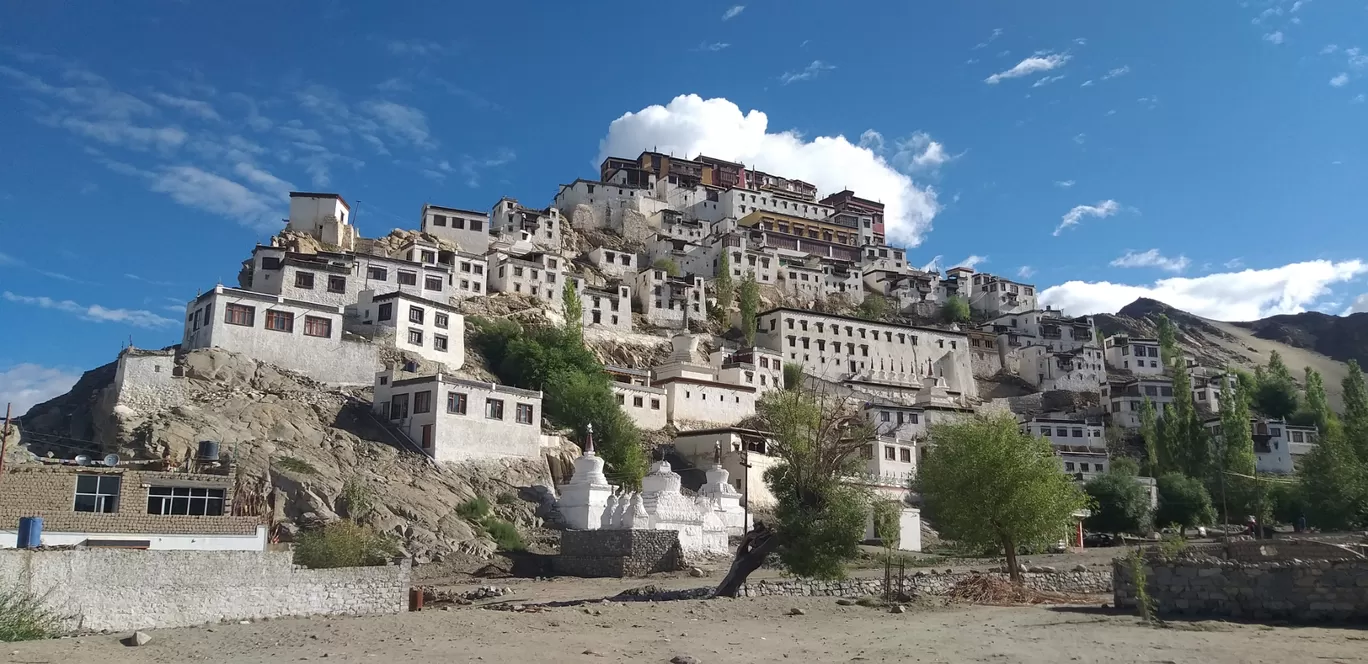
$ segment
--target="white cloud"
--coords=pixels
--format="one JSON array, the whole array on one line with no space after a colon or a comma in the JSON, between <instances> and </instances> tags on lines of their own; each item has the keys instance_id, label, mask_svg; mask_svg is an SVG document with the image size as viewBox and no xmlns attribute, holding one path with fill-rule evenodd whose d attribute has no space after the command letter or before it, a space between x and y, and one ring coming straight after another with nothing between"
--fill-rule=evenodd
<instances>
[{"instance_id":1,"label":"white cloud","mask_svg":"<svg viewBox=\"0 0 1368 664\"><path fill-rule=\"evenodd\" d=\"M988 261L988 257L974 254L969 256L954 264L950 267L959 267L974 268L978 265Z\"/></svg>"},{"instance_id":2,"label":"white cloud","mask_svg":"<svg viewBox=\"0 0 1368 664\"><path fill-rule=\"evenodd\" d=\"M1064 229L1077 225L1086 217L1106 218L1115 215L1120 209L1120 205L1114 200L1107 199L1094 205L1077 205L1063 216L1060 224L1053 232L1053 236L1059 236Z\"/></svg>"},{"instance_id":3,"label":"white cloud","mask_svg":"<svg viewBox=\"0 0 1368 664\"><path fill-rule=\"evenodd\" d=\"M6 301L60 311L75 315L85 320L96 322L115 322L143 328L156 328L177 325L178 321L162 317L145 310L134 310L105 307L101 305L83 305L70 300L55 300L45 296L25 296L6 291L0 295Z\"/></svg>"},{"instance_id":4,"label":"white cloud","mask_svg":"<svg viewBox=\"0 0 1368 664\"><path fill-rule=\"evenodd\" d=\"M268 172L248 163L240 162L233 167L236 174L266 192L278 194L283 196L298 189L291 183L283 180Z\"/></svg>"},{"instance_id":5,"label":"white cloud","mask_svg":"<svg viewBox=\"0 0 1368 664\"><path fill-rule=\"evenodd\" d=\"M1021 77L1040 72L1053 70L1066 64L1072 57L1068 54L1042 54L1028 57L1009 69L992 75L985 79L985 83L996 84L1003 80Z\"/></svg>"},{"instance_id":6,"label":"white cloud","mask_svg":"<svg viewBox=\"0 0 1368 664\"><path fill-rule=\"evenodd\" d=\"M21 265L22 263L17 259L2 252L0 252L0 265Z\"/></svg>"},{"instance_id":7,"label":"white cloud","mask_svg":"<svg viewBox=\"0 0 1368 664\"><path fill-rule=\"evenodd\" d=\"M1003 34L1003 29L999 28L995 28L988 39L975 45L973 48L975 50L984 48L988 46L988 44L994 41Z\"/></svg>"},{"instance_id":8,"label":"white cloud","mask_svg":"<svg viewBox=\"0 0 1368 664\"><path fill-rule=\"evenodd\" d=\"M937 255L919 269L924 272L939 272L943 257L942 255Z\"/></svg>"},{"instance_id":9,"label":"white cloud","mask_svg":"<svg viewBox=\"0 0 1368 664\"><path fill-rule=\"evenodd\" d=\"M1075 135L1072 139L1075 143L1081 145L1086 142L1086 133L1080 133Z\"/></svg>"},{"instance_id":10,"label":"white cloud","mask_svg":"<svg viewBox=\"0 0 1368 664\"><path fill-rule=\"evenodd\" d=\"M695 156L701 153L718 158L741 162L753 168L814 183L824 194L850 187L863 197L886 204L887 235L913 247L921 242L940 209L935 190L918 184L869 147L856 146L843 136L819 136L809 139L793 131L769 132L767 114L754 109L744 114L736 104L724 98L704 99L696 95L681 95L664 106L656 105L625 114L612 123L601 142L597 164L609 156L635 156L647 148L674 154Z\"/></svg>"},{"instance_id":11,"label":"white cloud","mask_svg":"<svg viewBox=\"0 0 1368 664\"><path fill-rule=\"evenodd\" d=\"M480 187L482 173L489 169L508 164L515 160L516 154L512 149L502 148L493 156L482 158L476 158L469 155L462 156L461 171L466 178L466 184L471 187Z\"/></svg>"},{"instance_id":12,"label":"white cloud","mask_svg":"<svg viewBox=\"0 0 1368 664\"><path fill-rule=\"evenodd\" d=\"M1296 12L1300 10L1304 5L1306 0L1297 0L1290 6L1290 12Z\"/></svg>"},{"instance_id":13,"label":"white cloud","mask_svg":"<svg viewBox=\"0 0 1368 664\"><path fill-rule=\"evenodd\" d=\"M153 99L165 106L176 108L190 114L206 120L219 120L220 116L209 102L182 97L174 96L158 92L152 95Z\"/></svg>"},{"instance_id":14,"label":"white cloud","mask_svg":"<svg viewBox=\"0 0 1368 664\"><path fill-rule=\"evenodd\" d=\"M1351 98L1350 103L1357 103L1355 104L1364 103L1368 100L1368 96L1364 93L1358 93L1355 97Z\"/></svg>"},{"instance_id":15,"label":"white cloud","mask_svg":"<svg viewBox=\"0 0 1368 664\"><path fill-rule=\"evenodd\" d=\"M1355 313L1368 313L1368 293L1359 295L1349 307L1345 309L1342 315L1347 315Z\"/></svg>"},{"instance_id":16,"label":"white cloud","mask_svg":"<svg viewBox=\"0 0 1368 664\"><path fill-rule=\"evenodd\" d=\"M1054 184L1057 187L1066 189L1072 187L1077 183L1073 180L1064 180L1060 181L1055 181Z\"/></svg>"},{"instance_id":17,"label":"white cloud","mask_svg":"<svg viewBox=\"0 0 1368 664\"><path fill-rule=\"evenodd\" d=\"M152 191L165 194L180 204L220 215L262 232L277 232L281 226L280 212L286 207L282 191L275 195L255 191L235 181L193 166L181 165L161 169L158 173L148 175L149 185ZM248 179L259 184L264 179L258 176L256 180Z\"/></svg>"},{"instance_id":18,"label":"white cloud","mask_svg":"<svg viewBox=\"0 0 1368 664\"><path fill-rule=\"evenodd\" d=\"M1102 76L1102 80L1108 80L1128 74L1131 71L1128 65L1109 70L1108 73Z\"/></svg>"},{"instance_id":19,"label":"white cloud","mask_svg":"<svg viewBox=\"0 0 1368 664\"><path fill-rule=\"evenodd\" d=\"M1060 308L1074 315L1114 312L1140 297L1152 298L1191 313L1218 320L1252 320L1272 315L1299 313L1328 293L1332 284L1346 282L1368 271L1368 263L1355 259L1339 262L1320 260L1296 263L1270 269L1212 274L1200 277L1175 277L1162 279L1148 285L1131 285L1097 282L1072 281L1046 289L1041 293L1040 302Z\"/></svg>"},{"instance_id":20,"label":"white cloud","mask_svg":"<svg viewBox=\"0 0 1368 664\"><path fill-rule=\"evenodd\" d=\"M1094 80L1090 79L1085 81L1079 86L1082 87L1090 87L1094 85Z\"/></svg>"},{"instance_id":21,"label":"white cloud","mask_svg":"<svg viewBox=\"0 0 1368 664\"><path fill-rule=\"evenodd\" d=\"M1276 45L1281 45L1284 41L1284 34L1280 31L1273 31L1275 32L1268 33L1263 36L1264 40Z\"/></svg>"},{"instance_id":22,"label":"white cloud","mask_svg":"<svg viewBox=\"0 0 1368 664\"><path fill-rule=\"evenodd\" d=\"M745 7L744 5L734 5L725 11L721 18L722 21L727 21L739 15L744 11Z\"/></svg>"},{"instance_id":23,"label":"white cloud","mask_svg":"<svg viewBox=\"0 0 1368 664\"><path fill-rule=\"evenodd\" d=\"M0 373L0 403L12 404L14 415L23 415L33 406L64 394L77 382L81 374L29 363L13 365Z\"/></svg>"},{"instance_id":24,"label":"white cloud","mask_svg":"<svg viewBox=\"0 0 1368 664\"><path fill-rule=\"evenodd\" d=\"M1338 46L1335 44L1328 44L1318 52L1322 55L1326 55L1335 53L1338 49Z\"/></svg>"},{"instance_id":25,"label":"white cloud","mask_svg":"<svg viewBox=\"0 0 1368 664\"><path fill-rule=\"evenodd\" d=\"M1018 277L1023 279L1030 278L1036 274L1036 270L1032 267L1028 265L1023 265L1018 269L1017 274Z\"/></svg>"},{"instance_id":26,"label":"white cloud","mask_svg":"<svg viewBox=\"0 0 1368 664\"><path fill-rule=\"evenodd\" d=\"M1237 269L1243 267L1244 265L1242 258L1237 257L1225 262L1223 266L1228 269Z\"/></svg>"},{"instance_id":27,"label":"white cloud","mask_svg":"<svg viewBox=\"0 0 1368 664\"><path fill-rule=\"evenodd\" d=\"M794 82L812 79L825 71L834 70L836 67L819 60L815 60L802 70L795 72L787 72L780 76L781 82L786 85Z\"/></svg>"},{"instance_id":28,"label":"white cloud","mask_svg":"<svg viewBox=\"0 0 1368 664\"><path fill-rule=\"evenodd\" d=\"M1364 54L1359 47L1348 48L1344 51L1348 58L1348 64L1351 68L1358 69L1368 68L1368 54Z\"/></svg>"},{"instance_id":29,"label":"white cloud","mask_svg":"<svg viewBox=\"0 0 1368 664\"><path fill-rule=\"evenodd\" d=\"M374 117L391 136L420 147L429 148L436 146L430 137L426 116L421 110L393 102L381 100L371 100L361 104L362 110Z\"/></svg>"},{"instance_id":30,"label":"white cloud","mask_svg":"<svg viewBox=\"0 0 1368 664\"><path fill-rule=\"evenodd\" d=\"M1330 79L1329 84L1334 87L1343 87L1349 82L1349 75L1343 72Z\"/></svg>"},{"instance_id":31,"label":"white cloud","mask_svg":"<svg viewBox=\"0 0 1368 664\"><path fill-rule=\"evenodd\" d=\"M1058 81L1067 77L1064 75L1058 75L1056 76L1047 76L1037 80L1032 86L1034 88L1041 87Z\"/></svg>"},{"instance_id":32,"label":"white cloud","mask_svg":"<svg viewBox=\"0 0 1368 664\"><path fill-rule=\"evenodd\" d=\"M941 142L932 140L929 134L920 131L896 142L896 151L891 159L894 165L904 170L914 172L934 172L941 166L955 159L959 156L948 153ZM861 137L861 147L867 147L866 143L876 152L881 152L883 145L882 137L876 132L868 129ZM872 136L879 136L876 149L872 147L875 142Z\"/></svg>"},{"instance_id":33,"label":"white cloud","mask_svg":"<svg viewBox=\"0 0 1368 664\"><path fill-rule=\"evenodd\" d=\"M403 56L415 56L420 57L437 56L445 54L452 50L449 46L436 42L421 40L390 40L384 45L393 54Z\"/></svg>"},{"instance_id":34,"label":"white cloud","mask_svg":"<svg viewBox=\"0 0 1368 664\"><path fill-rule=\"evenodd\" d=\"M1073 43L1081 46L1087 44L1087 39L1081 37L1079 38L1074 38Z\"/></svg>"},{"instance_id":35,"label":"white cloud","mask_svg":"<svg viewBox=\"0 0 1368 664\"><path fill-rule=\"evenodd\" d=\"M1176 258L1171 258L1161 255L1158 249L1152 249L1141 253L1128 250L1124 255L1115 259L1110 262L1110 266L1128 268L1153 267L1173 272L1183 272L1190 264L1190 260L1186 257L1181 255Z\"/></svg>"},{"instance_id":36,"label":"white cloud","mask_svg":"<svg viewBox=\"0 0 1368 664\"><path fill-rule=\"evenodd\" d=\"M694 49L698 51L715 52L723 50L729 47L730 43L720 42L716 42L710 43L704 42L699 44L699 46Z\"/></svg>"}]
</instances>

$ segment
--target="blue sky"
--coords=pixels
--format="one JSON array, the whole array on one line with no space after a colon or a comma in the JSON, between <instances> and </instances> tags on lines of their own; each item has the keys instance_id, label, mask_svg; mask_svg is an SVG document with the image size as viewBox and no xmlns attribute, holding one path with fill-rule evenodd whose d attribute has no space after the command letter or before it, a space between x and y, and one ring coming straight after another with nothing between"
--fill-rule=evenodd
<instances>
[{"instance_id":1,"label":"blue sky","mask_svg":"<svg viewBox=\"0 0 1368 664\"><path fill-rule=\"evenodd\" d=\"M234 284L240 261L279 226L289 189L335 191L356 203L363 235L414 226L423 202L485 210L504 194L536 206L548 205L559 183L593 175L604 150L634 156L642 147L714 155L814 181L825 193L846 186L890 204L892 231L921 264L975 263L979 269L1037 283L1052 302L1073 312L1111 311L1145 294L1214 318L1241 319L1311 308L1336 313L1368 308L1368 222L1368 8L1362 0L908 3L750 0L683 5L514 2L497 3L11 3L0 26L0 318L0 398L27 404L65 389L81 370L112 360L123 343L153 348L178 342L183 302L219 281Z\"/></svg>"}]
</instances>

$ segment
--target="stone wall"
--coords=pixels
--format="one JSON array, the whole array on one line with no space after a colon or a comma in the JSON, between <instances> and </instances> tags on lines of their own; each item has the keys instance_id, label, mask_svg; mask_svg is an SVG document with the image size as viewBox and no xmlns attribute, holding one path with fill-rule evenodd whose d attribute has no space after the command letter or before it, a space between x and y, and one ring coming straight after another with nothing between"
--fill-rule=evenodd
<instances>
[{"instance_id":1,"label":"stone wall","mask_svg":"<svg viewBox=\"0 0 1368 664\"><path fill-rule=\"evenodd\" d=\"M64 628L73 631L182 627L210 622L316 615L370 615L398 613L406 609L411 569L408 559L387 566L314 570L293 566L290 552L202 551L151 551L81 548L60 550L0 550L0 577L44 598L50 607L64 616Z\"/></svg>"},{"instance_id":2,"label":"stone wall","mask_svg":"<svg viewBox=\"0 0 1368 664\"><path fill-rule=\"evenodd\" d=\"M997 349L993 348L971 348L970 359L973 376L977 378L991 378L997 375L1003 368L1002 359Z\"/></svg>"},{"instance_id":3,"label":"stone wall","mask_svg":"<svg viewBox=\"0 0 1368 664\"><path fill-rule=\"evenodd\" d=\"M185 379L177 374L174 351L146 351L130 348L123 351L119 356L114 385L115 393L115 406L124 406L140 413L148 414L189 403L190 398Z\"/></svg>"},{"instance_id":4,"label":"stone wall","mask_svg":"<svg viewBox=\"0 0 1368 664\"><path fill-rule=\"evenodd\" d=\"M611 529L607 530L568 530L563 532L560 543L561 553L554 559L553 567L558 575L588 577L621 577L642 576L657 572L675 571L682 568L683 560L678 533L672 530Z\"/></svg>"},{"instance_id":5,"label":"stone wall","mask_svg":"<svg viewBox=\"0 0 1368 664\"><path fill-rule=\"evenodd\" d=\"M1368 619L1368 560L1285 560L1256 563L1214 559L1164 561L1150 558L1145 563L1146 589L1157 615L1307 622L1334 621L1362 622ZM1113 565L1115 606L1134 609L1137 605L1136 590L1130 560L1118 559Z\"/></svg>"},{"instance_id":6,"label":"stone wall","mask_svg":"<svg viewBox=\"0 0 1368 664\"><path fill-rule=\"evenodd\" d=\"M882 594L884 590L883 578L859 578L836 581L798 580L790 581L762 581L744 585L741 595L749 597L780 596L811 596L856 597ZM1028 587L1036 590L1075 594L1096 594L1112 592L1112 575L1109 571L1089 571L1044 573L1027 573L1022 575L1024 584ZM1009 575L998 573L934 573L920 572L906 577L901 591L910 595L945 595L957 583L976 576L986 576L1007 579Z\"/></svg>"}]
</instances>

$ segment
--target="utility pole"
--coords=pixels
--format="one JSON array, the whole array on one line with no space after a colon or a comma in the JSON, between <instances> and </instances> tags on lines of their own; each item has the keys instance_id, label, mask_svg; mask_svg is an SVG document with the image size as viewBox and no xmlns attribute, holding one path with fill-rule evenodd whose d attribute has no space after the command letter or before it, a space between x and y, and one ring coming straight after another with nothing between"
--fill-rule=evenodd
<instances>
[{"instance_id":1,"label":"utility pole","mask_svg":"<svg viewBox=\"0 0 1368 664\"><path fill-rule=\"evenodd\" d=\"M10 429L12 403L7 403L6 411L3 425L0 429L0 477L3 477L4 462Z\"/></svg>"}]
</instances>

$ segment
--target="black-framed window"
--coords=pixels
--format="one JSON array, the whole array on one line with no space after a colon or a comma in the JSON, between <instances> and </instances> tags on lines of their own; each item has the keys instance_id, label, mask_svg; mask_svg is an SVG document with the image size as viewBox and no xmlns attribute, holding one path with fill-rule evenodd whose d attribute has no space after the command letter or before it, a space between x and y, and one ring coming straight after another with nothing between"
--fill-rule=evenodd
<instances>
[{"instance_id":1,"label":"black-framed window","mask_svg":"<svg viewBox=\"0 0 1368 664\"><path fill-rule=\"evenodd\" d=\"M153 515L220 516L224 514L226 491L222 489L191 487L151 487L148 491L147 513Z\"/></svg>"},{"instance_id":2,"label":"black-framed window","mask_svg":"<svg viewBox=\"0 0 1368 664\"><path fill-rule=\"evenodd\" d=\"M114 513L118 511L118 505L121 488L121 477L116 475L77 475L73 506L73 510L79 512Z\"/></svg>"}]
</instances>

